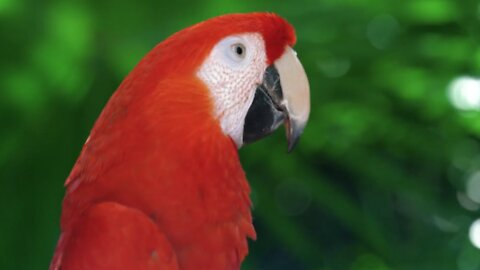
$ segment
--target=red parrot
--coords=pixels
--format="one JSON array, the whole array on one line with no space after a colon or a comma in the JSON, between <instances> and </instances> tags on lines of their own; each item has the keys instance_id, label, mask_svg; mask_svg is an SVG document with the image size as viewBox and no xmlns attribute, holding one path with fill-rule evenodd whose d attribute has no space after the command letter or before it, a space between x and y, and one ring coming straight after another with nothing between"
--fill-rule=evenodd
<instances>
[{"instance_id":1,"label":"red parrot","mask_svg":"<svg viewBox=\"0 0 480 270\"><path fill-rule=\"evenodd\" d=\"M271 13L251 13L226 15L207 20L178 32L159 44L145 56L125 79L110 99L95 124L65 184L66 194L63 203L61 222L61 234L50 266L50 270L109 269L160 269L164 270L215 269L239 269L242 261L248 253L247 238L256 238L251 215L250 188L239 160L238 150L242 145L263 138L285 123L290 150L304 129L310 111L308 79L292 47L296 39L293 27L279 16Z\"/></svg>"}]
</instances>

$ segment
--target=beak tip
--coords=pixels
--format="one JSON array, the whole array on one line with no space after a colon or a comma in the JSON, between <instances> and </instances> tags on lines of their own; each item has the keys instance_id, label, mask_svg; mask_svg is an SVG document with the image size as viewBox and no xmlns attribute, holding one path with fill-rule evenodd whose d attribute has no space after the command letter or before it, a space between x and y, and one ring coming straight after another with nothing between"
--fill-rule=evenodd
<instances>
[{"instance_id":1,"label":"beak tip","mask_svg":"<svg viewBox=\"0 0 480 270\"><path fill-rule=\"evenodd\" d=\"M306 125L297 123L295 120L289 119L286 122L286 135L288 143L288 148L287 150L290 154L298 142L301 134L303 133L304 127Z\"/></svg>"},{"instance_id":2,"label":"beak tip","mask_svg":"<svg viewBox=\"0 0 480 270\"><path fill-rule=\"evenodd\" d=\"M287 153L291 153L296 145L299 139L298 137L294 139L289 139L288 142L288 146Z\"/></svg>"}]
</instances>

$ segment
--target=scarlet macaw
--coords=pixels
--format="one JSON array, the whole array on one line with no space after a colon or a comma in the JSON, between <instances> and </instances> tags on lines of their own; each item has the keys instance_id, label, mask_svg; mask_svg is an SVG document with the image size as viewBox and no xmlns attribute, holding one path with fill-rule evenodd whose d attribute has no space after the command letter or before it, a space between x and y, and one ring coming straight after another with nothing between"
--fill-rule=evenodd
<instances>
[{"instance_id":1,"label":"scarlet macaw","mask_svg":"<svg viewBox=\"0 0 480 270\"><path fill-rule=\"evenodd\" d=\"M248 252L247 237L256 238L251 215L250 189L238 157L238 148L268 135L284 122L290 150L294 145L307 122L309 111L309 87L306 75L292 48L296 39L292 26L279 16L269 13L252 13L220 16L184 29L162 42L146 55L125 79L111 98L96 122L65 184L66 188L61 220L61 233L50 268L52 270L101 269L237 269Z\"/></svg>"}]
</instances>

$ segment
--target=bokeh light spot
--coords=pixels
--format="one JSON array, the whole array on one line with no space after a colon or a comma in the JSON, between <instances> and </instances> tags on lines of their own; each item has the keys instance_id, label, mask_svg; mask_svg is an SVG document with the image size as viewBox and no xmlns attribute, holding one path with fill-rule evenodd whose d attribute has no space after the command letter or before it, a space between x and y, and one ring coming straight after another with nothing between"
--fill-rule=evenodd
<instances>
[{"instance_id":1,"label":"bokeh light spot","mask_svg":"<svg viewBox=\"0 0 480 270\"><path fill-rule=\"evenodd\" d=\"M469 198L473 201L477 203L480 203L480 171L477 171L469 178L466 184L466 193Z\"/></svg>"},{"instance_id":2,"label":"bokeh light spot","mask_svg":"<svg viewBox=\"0 0 480 270\"><path fill-rule=\"evenodd\" d=\"M400 27L398 22L392 15L387 14L377 16L370 21L367 27L367 31L366 35L372 46L378 49L386 49L398 32Z\"/></svg>"},{"instance_id":3,"label":"bokeh light spot","mask_svg":"<svg viewBox=\"0 0 480 270\"><path fill-rule=\"evenodd\" d=\"M323 74L325 76L331 78L338 78L343 76L349 71L351 64L350 60L346 58L338 57L336 57L332 55L328 55L328 56L319 61L317 64L320 70Z\"/></svg>"},{"instance_id":4,"label":"bokeh light spot","mask_svg":"<svg viewBox=\"0 0 480 270\"><path fill-rule=\"evenodd\" d=\"M480 205L477 203L471 200L466 194L459 192L457 192L457 199L462 207L470 211L476 211L480 209Z\"/></svg>"},{"instance_id":5,"label":"bokeh light spot","mask_svg":"<svg viewBox=\"0 0 480 270\"><path fill-rule=\"evenodd\" d=\"M343 76L347 73L350 68L350 60L347 58L341 57L337 57L331 54L328 54L317 62L318 67L325 77L332 78L338 78Z\"/></svg>"},{"instance_id":6,"label":"bokeh light spot","mask_svg":"<svg viewBox=\"0 0 480 270\"><path fill-rule=\"evenodd\" d=\"M480 110L480 80L472 77L466 76L462 76L455 79L449 84L448 91L449 98L451 102L457 109L464 110Z\"/></svg>"},{"instance_id":7,"label":"bokeh light spot","mask_svg":"<svg viewBox=\"0 0 480 270\"><path fill-rule=\"evenodd\" d=\"M437 215L434 215L433 218L433 222L438 229L444 232L448 232L452 233L453 232L457 232L459 228L458 227L455 223L448 219L441 217Z\"/></svg>"},{"instance_id":8,"label":"bokeh light spot","mask_svg":"<svg viewBox=\"0 0 480 270\"><path fill-rule=\"evenodd\" d=\"M480 249L480 219L478 219L472 223L469 230L469 238L471 242L476 248Z\"/></svg>"},{"instance_id":9,"label":"bokeh light spot","mask_svg":"<svg viewBox=\"0 0 480 270\"><path fill-rule=\"evenodd\" d=\"M281 183L276 189L276 198L277 206L280 211L286 215L291 216L295 216L301 214L307 209L311 202L311 194L307 188L303 186L302 182L299 179L295 184L288 182Z\"/></svg>"},{"instance_id":10,"label":"bokeh light spot","mask_svg":"<svg viewBox=\"0 0 480 270\"><path fill-rule=\"evenodd\" d=\"M408 1L404 7L406 10L410 20L415 21L426 23L437 24L444 23L453 20L459 16L459 10L457 5L455 1L441 0L422 0L420 1Z\"/></svg>"}]
</instances>

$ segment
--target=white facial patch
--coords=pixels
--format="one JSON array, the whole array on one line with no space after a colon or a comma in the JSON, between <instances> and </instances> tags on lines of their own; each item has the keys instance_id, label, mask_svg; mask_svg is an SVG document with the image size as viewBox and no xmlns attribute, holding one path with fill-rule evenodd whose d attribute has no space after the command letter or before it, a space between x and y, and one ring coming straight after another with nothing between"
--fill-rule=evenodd
<instances>
[{"instance_id":1,"label":"white facial patch","mask_svg":"<svg viewBox=\"0 0 480 270\"><path fill-rule=\"evenodd\" d=\"M257 86L262 83L264 71L266 70L267 66L265 46L263 39L259 33L248 33L226 37L220 41L213 49L198 71L197 76L208 86L214 101L214 112L220 123L223 132L231 137L239 148L242 147L244 123L248 110L253 101Z\"/></svg>"}]
</instances>

